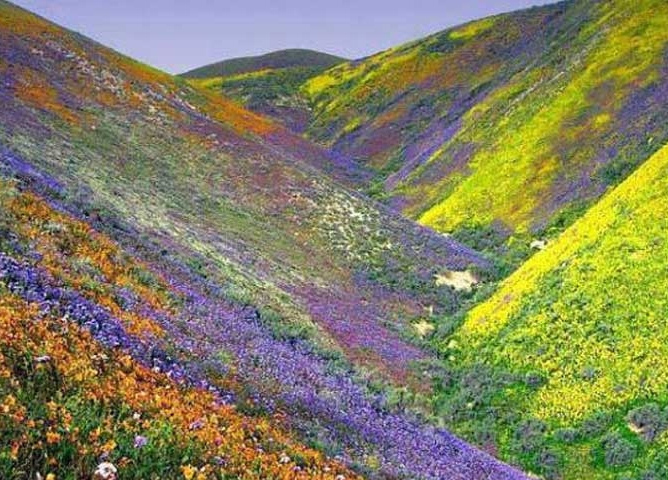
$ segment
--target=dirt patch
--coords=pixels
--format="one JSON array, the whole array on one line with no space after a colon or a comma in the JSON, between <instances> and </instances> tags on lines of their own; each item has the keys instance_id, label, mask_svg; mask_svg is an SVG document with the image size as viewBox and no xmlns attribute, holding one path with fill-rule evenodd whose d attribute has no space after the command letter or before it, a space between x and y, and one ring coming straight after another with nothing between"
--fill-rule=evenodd
<instances>
[{"instance_id":1,"label":"dirt patch","mask_svg":"<svg viewBox=\"0 0 668 480\"><path fill-rule=\"evenodd\" d=\"M413 328L414 327L419 336L423 338L429 335L435 330L435 326L430 322L423 319L418 322L413 324Z\"/></svg>"},{"instance_id":2,"label":"dirt patch","mask_svg":"<svg viewBox=\"0 0 668 480\"><path fill-rule=\"evenodd\" d=\"M470 291L474 285L478 284L478 280L470 271L447 271L442 274L435 275L435 282L437 286L447 285L452 287L456 290L463 290Z\"/></svg>"}]
</instances>

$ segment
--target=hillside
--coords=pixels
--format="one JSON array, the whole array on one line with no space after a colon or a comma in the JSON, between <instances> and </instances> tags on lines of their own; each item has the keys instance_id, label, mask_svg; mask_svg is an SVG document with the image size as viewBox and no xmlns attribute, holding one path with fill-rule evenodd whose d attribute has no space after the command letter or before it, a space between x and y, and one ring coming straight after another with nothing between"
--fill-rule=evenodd
<instances>
[{"instance_id":1,"label":"hillside","mask_svg":"<svg viewBox=\"0 0 668 480\"><path fill-rule=\"evenodd\" d=\"M244 319L248 329L260 338L263 334L248 311L226 302L218 305L214 315L203 317L204 307L194 291L175 286L177 277L148 268L84 222L58 211L34 194L22 192L14 182L0 180L0 393L3 414L0 418L0 477L5 478L35 478L36 474L49 478L93 478L93 472L118 470L118 478L148 478L160 472L170 478L219 478L222 473L243 478L287 477L292 478L359 478L352 471L293 440L279 421L242 413L230 403L234 379L232 355L215 360L206 345L195 343L197 328L216 328L236 317ZM207 379L204 372L216 368L222 373L216 379ZM249 464L257 466L253 474Z\"/></svg>"},{"instance_id":2,"label":"hillside","mask_svg":"<svg viewBox=\"0 0 668 480\"><path fill-rule=\"evenodd\" d=\"M324 70L345 61L343 58L326 53L307 49L285 49L261 55L228 59L191 70L180 75L182 78L199 79L221 77L256 72L267 69L273 70L299 67L312 68Z\"/></svg>"},{"instance_id":3,"label":"hillside","mask_svg":"<svg viewBox=\"0 0 668 480\"><path fill-rule=\"evenodd\" d=\"M13 411L12 419L2 419L2 473L24 469L31 478L48 468L89 474L98 458L108 458L135 477L180 470L187 479L244 473L244 478L328 477L351 467L370 478L524 479L523 475L420 419L406 408L404 398L430 396L432 380L441 369L433 352L423 347L437 317L455 312L475 293L451 279L462 277L484 282L493 276L488 259L453 240L412 223L322 174L353 167L281 126L230 101L137 62L0 0L0 171L2 178L0 298L4 325L1 349L3 411ZM332 462L304 445L308 444L338 460Z\"/></svg>"},{"instance_id":4,"label":"hillside","mask_svg":"<svg viewBox=\"0 0 668 480\"><path fill-rule=\"evenodd\" d=\"M668 137L667 69L668 5L660 0L643 0L638 2L574 0L478 20L361 60L341 64L307 81L300 89L313 108L306 135L373 172L372 180L358 185L421 223L483 247L490 243L498 245L510 236L520 236L522 245L560 231L612 186L617 184L663 144Z\"/></svg>"},{"instance_id":5,"label":"hillside","mask_svg":"<svg viewBox=\"0 0 668 480\"><path fill-rule=\"evenodd\" d=\"M188 80L192 85L209 91L216 95L220 95L235 100L251 111L268 116L278 121L294 132L303 133L308 126L310 119L310 109L308 101L300 93L301 86L309 79L322 73L327 68L317 67L290 67L277 69L266 69L234 75ZM361 177L353 185L364 182L367 176Z\"/></svg>"},{"instance_id":6,"label":"hillside","mask_svg":"<svg viewBox=\"0 0 668 480\"><path fill-rule=\"evenodd\" d=\"M440 414L466 436L486 439L496 445L502 458L521 462L531 470L545 474L549 478L578 479L666 478L668 461L668 376L666 371L668 306L664 295L668 283L668 147L664 147L618 187L609 193L544 251L535 255L504 282L492 298L469 312L460 331L444 340L441 347L453 370L450 387L441 391Z\"/></svg>"},{"instance_id":7,"label":"hillside","mask_svg":"<svg viewBox=\"0 0 668 480\"><path fill-rule=\"evenodd\" d=\"M311 78L320 74L329 68L346 60L328 54L307 50L294 49L274 52L261 56L227 60L180 75L197 87L206 89L215 94L236 100L252 111L270 116L285 125L294 132L301 133L307 128L310 117L308 101L299 93L302 85Z\"/></svg>"}]
</instances>

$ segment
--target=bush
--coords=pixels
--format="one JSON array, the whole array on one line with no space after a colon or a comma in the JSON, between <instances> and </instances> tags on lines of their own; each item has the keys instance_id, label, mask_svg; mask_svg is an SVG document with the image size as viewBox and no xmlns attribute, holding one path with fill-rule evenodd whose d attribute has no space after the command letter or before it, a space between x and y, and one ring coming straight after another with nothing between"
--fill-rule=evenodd
<instances>
[{"instance_id":1,"label":"bush","mask_svg":"<svg viewBox=\"0 0 668 480\"><path fill-rule=\"evenodd\" d=\"M660 406L654 403L651 403L632 410L627 414L627 421L640 430L641 436L647 441L652 441L661 433L668 428L668 420L666 412L661 410Z\"/></svg>"},{"instance_id":2,"label":"bush","mask_svg":"<svg viewBox=\"0 0 668 480\"><path fill-rule=\"evenodd\" d=\"M557 452L547 449L541 452L538 458L537 463L545 478L550 480L555 479L561 478L559 473L560 469L560 459Z\"/></svg>"},{"instance_id":3,"label":"bush","mask_svg":"<svg viewBox=\"0 0 668 480\"><path fill-rule=\"evenodd\" d=\"M529 388L536 389L540 387L545 384L546 380L543 375L537 372L528 372L525 377L525 383Z\"/></svg>"},{"instance_id":4,"label":"bush","mask_svg":"<svg viewBox=\"0 0 668 480\"><path fill-rule=\"evenodd\" d=\"M544 436L547 429L545 424L542 421L530 419L523 422L519 425L515 433L516 441L521 452L526 453L537 452L542 445L544 440Z\"/></svg>"},{"instance_id":5,"label":"bush","mask_svg":"<svg viewBox=\"0 0 668 480\"><path fill-rule=\"evenodd\" d=\"M590 382L591 382L597 378L598 374L598 373L597 369L591 366L586 366L583 370L581 375L583 380Z\"/></svg>"},{"instance_id":6,"label":"bush","mask_svg":"<svg viewBox=\"0 0 668 480\"><path fill-rule=\"evenodd\" d=\"M611 418L609 414L604 412L597 412L589 418L584 421L582 425L582 431L585 436L597 436L603 434L608 428L611 422Z\"/></svg>"},{"instance_id":7,"label":"bush","mask_svg":"<svg viewBox=\"0 0 668 480\"><path fill-rule=\"evenodd\" d=\"M606 467L621 467L630 464L637 455L637 446L625 438L618 432L609 433L603 440L604 455Z\"/></svg>"},{"instance_id":8,"label":"bush","mask_svg":"<svg viewBox=\"0 0 668 480\"><path fill-rule=\"evenodd\" d=\"M643 480L664 480L668 478L668 454L664 453L660 453L653 459L648 468L643 474L641 478Z\"/></svg>"},{"instance_id":9,"label":"bush","mask_svg":"<svg viewBox=\"0 0 668 480\"><path fill-rule=\"evenodd\" d=\"M577 429L571 428L562 428L564 429L559 429L555 431L554 436L555 440L563 443L570 444L575 442L580 439L580 433Z\"/></svg>"}]
</instances>

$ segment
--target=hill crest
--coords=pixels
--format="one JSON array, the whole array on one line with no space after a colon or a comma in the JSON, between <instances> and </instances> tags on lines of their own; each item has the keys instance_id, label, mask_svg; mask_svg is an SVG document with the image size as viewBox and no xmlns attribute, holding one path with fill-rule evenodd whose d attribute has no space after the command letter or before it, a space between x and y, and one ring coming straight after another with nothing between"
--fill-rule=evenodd
<instances>
[{"instance_id":1,"label":"hill crest","mask_svg":"<svg viewBox=\"0 0 668 480\"><path fill-rule=\"evenodd\" d=\"M210 78L235 75L270 69L274 70L288 68L301 67L318 68L323 70L348 60L338 56L323 52L307 49L294 48L279 50L260 55L231 58L193 69L179 75L182 77L192 79Z\"/></svg>"}]
</instances>

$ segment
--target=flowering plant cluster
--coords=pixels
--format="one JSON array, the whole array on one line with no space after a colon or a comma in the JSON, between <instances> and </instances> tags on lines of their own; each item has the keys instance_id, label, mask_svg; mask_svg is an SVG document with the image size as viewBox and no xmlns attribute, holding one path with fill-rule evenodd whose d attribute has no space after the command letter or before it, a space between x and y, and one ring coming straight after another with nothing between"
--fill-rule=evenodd
<instances>
[{"instance_id":1,"label":"flowering plant cluster","mask_svg":"<svg viewBox=\"0 0 668 480\"><path fill-rule=\"evenodd\" d=\"M382 394L373 394L352 379L348 372L333 367L304 341L281 340L263 323L257 310L222 299L194 280L187 281L173 270L154 270L123 252L116 244L81 221L59 212L34 194L19 191L13 183L3 182L1 202L3 238L0 260L0 284L8 303L7 319L21 323L6 328L8 332L22 331L21 338L9 337L6 345L25 357L39 370L64 378L72 377L75 386L58 394L78 405L80 396L94 403L81 406L84 417L91 408L101 417L104 444L99 449L82 450L80 472L88 471L97 460L113 459L122 467L134 468L143 452L172 456L160 459L165 469L174 470L179 447L193 463L183 466L186 472L203 472L203 479L211 472L254 472L248 465L259 465L256 475L270 477L271 468L289 469L290 475L352 475L345 468L290 440L283 431L289 429L337 455L339 460L391 475L416 475L426 478L482 478L490 474L509 479L524 477L441 430L426 426L409 414L389 410ZM14 448L6 466L11 469L25 460L23 456L50 443L34 443L12 424L5 430ZM23 415L39 415L40 402L23 404L27 398L45 399L49 394L31 395L10 372L7 380L26 395L19 398ZM74 461L55 450L46 463L29 464L32 470L49 471ZM233 436L233 429L222 419L229 416L249 427ZM106 398L118 398L118 411L104 408ZM40 388L53 388L50 377L40 377ZM253 417L243 417L230 405L234 402ZM54 443L59 436L68 426L49 432ZM127 429L110 423L109 418L120 418ZM67 444L83 443L82 438L68 437ZM175 441L182 436L190 442L184 445ZM148 422L139 429L135 425L142 419ZM113 385L105 391L106 381Z\"/></svg>"}]
</instances>

